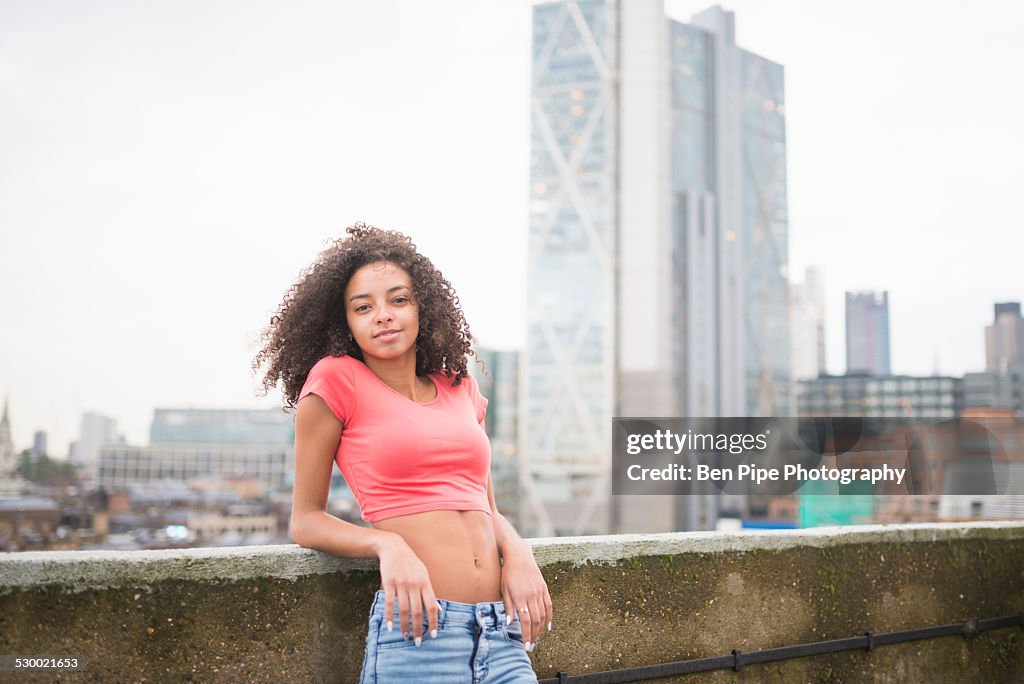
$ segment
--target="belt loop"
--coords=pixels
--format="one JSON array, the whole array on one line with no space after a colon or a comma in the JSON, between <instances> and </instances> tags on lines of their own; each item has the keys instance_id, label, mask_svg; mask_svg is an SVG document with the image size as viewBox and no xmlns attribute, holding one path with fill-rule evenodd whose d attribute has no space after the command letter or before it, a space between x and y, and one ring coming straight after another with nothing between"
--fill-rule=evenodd
<instances>
[{"instance_id":1,"label":"belt loop","mask_svg":"<svg viewBox=\"0 0 1024 684\"><path fill-rule=\"evenodd\" d=\"M375 614L377 607L383 597L382 594L383 594L382 590L377 590L374 595L374 598L371 604L369 615L371 617Z\"/></svg>"},{"instance_id":2,"label":"belt loop","mask_svg":"<svg viewBox=\"0 0 1024 684\"><path fill-rule=\"evenodd\" d=\"M446 619L448 606L446 601L442 599L438 599L437 602L439 608L438 617L438 629L444 629L446 626Z\"/></svg>"},{"instance_id":3,"label":"belt loop","mask_svg":"<svg viewBox=\"0 0 1024 684\"><path fill-rule=\"evenodd\" d=\"M489 603L478 603L474 605L474 617L478 628L482 630L488 629L490 620L492 619L494 610L492 605Z\"/></svg>"}]
</instances>

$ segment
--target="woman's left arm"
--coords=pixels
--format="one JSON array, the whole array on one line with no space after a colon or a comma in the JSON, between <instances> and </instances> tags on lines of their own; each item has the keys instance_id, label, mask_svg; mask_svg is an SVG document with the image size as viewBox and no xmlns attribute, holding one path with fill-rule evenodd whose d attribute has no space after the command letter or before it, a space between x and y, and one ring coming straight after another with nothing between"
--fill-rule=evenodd
<instances>
[{"instance_id":1,"label":"woman's left arm","mask_svg":"<svg viewBox=\"0 0 1024 684\"><path fill-rule=\"evenodd\" d=\"M519 615L528 652L534 648L545 624L550 631L553 615L552 604L546 583L536 563L531 546L520 537L513 527L497 509L494 497L492 479L489 474L487 488L497 546L503 560L501 580L501 589L507 616Z\"/></svg>"}]
</instances>

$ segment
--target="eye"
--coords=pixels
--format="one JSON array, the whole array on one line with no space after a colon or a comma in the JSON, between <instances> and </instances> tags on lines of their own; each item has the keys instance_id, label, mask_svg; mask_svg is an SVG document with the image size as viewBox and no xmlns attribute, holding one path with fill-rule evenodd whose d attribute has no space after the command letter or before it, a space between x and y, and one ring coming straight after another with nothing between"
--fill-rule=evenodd
<instances>
[{"instance_id":1,"label":"eye","mask_svg":"<svg viewBox=\"0 0 1024 684\"><path fill-rule=\"evenodd\" d=\"M359 305L353 310L357 313L360 313L371 308L366 304L361 304L363 305Z\"/></svg>"},{"instance_id":2,"label":"eye","mask_svg":"<svg viewBox=\"0 0 1024 684\"><path fill-rule=\"evenodd\" d=\"M400 296L395 298L394 303L405 303L409 301L409 298L406 296Z\"/></svg>"}]
</instances>

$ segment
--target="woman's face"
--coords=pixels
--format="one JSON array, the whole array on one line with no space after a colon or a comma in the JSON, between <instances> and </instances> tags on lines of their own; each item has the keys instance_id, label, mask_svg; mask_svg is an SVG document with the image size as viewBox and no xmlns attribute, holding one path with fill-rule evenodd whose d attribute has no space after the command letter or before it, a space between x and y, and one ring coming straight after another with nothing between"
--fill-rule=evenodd
<instances>
[{"instance_id":1,"label":"woman's face","mask_svg":"<svg viewBox=\"0 0 1024 684\"><path fill-rule=\"evenodd\" d=\"M382 360L395 360L411 354L415 360L415 343L419 330L418 305L413 298L411 278L407 271L393 263L381 261L360 267L351 277L346 287L344 295L347 323L356 343L362 351L364 356Z\"/></svg>"}]
</instances>

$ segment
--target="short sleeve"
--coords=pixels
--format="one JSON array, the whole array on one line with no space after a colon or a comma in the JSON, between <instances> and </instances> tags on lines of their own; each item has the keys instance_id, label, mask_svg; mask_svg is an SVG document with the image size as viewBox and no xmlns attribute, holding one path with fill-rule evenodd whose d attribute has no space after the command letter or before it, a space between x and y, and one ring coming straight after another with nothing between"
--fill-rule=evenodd
<instances>
[{"instance_id":1,"label":"short sleeve","mask_svg":"<svg viewBox=\"0 0 1024 684\"><path fill-rule=\"evenodd\" d=\"M470 395L474 408L477 422L482 422L485 416L488 403L488 399L481 394L476 379L471 375L464 378L463 383L467 385L467 390Z\"/></svg>"},{"instance_id":2,"label":"short sleeve","mask_svg":"<svg viewBox=\"0 0 1024 684\"><path fill-rule=\"evenodd\" d=\"M296 403L309 394L315 394L323 399L334 414L345 425L349 424L355 404L354 378L351 367L346 361L347 357L325 357L316 363L309 371Z\"/></svg>"}]
</instances>

